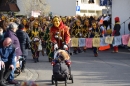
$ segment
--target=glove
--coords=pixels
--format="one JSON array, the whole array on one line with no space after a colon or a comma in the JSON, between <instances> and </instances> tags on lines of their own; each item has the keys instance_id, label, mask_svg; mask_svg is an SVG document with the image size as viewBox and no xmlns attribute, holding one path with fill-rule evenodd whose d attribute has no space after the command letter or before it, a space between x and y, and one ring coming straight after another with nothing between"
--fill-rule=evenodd
<instances>
[{"instance_id":1,"label":"glove","mask_svg":"<svg viewBox=\"0 0 130 86\"><path fill-rule=\"evenodd\" d=\"M56 43L54 46L54 50L58 49L58 45Z\"/></svg>"},{"instance_id":2,"label":"glove","mask_svg":"<svg viewBox=\"0 0 130 86\"><path fill-rule=\"evenodd\" d=\"M65 45L63 47L65 50L69 48L67 47L69 46Z\"/></svg>"}]
</instances>

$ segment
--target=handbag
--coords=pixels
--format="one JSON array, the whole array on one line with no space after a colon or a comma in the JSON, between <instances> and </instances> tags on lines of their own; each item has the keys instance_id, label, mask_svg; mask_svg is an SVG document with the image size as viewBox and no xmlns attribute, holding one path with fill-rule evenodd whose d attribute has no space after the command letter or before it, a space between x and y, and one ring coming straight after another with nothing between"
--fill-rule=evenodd
<instances>
[{"instance_id":1,"label":"handbag","mask_svg":"<svg viewBox=\"0 0 130 86\"><path fill-rule=\"evenodd\" d=\"M40 39L38 47L38 51L42 51L42 48L41 41Z\"/></svg>"}]
</instances>

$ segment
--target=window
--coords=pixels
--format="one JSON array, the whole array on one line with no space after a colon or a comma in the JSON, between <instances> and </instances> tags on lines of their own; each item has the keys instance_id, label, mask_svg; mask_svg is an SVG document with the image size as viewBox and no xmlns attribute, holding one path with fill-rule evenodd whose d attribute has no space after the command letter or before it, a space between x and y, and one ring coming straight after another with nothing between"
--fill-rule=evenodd
<instances>
[{"instance_id":1,"label":"window","mask_svg":"<svg viewBox=\"0 0 130 86\"><path fill-rule=\"evenodd\" d=\"M81 3L87 3L87 0L81 0Z\"/></svg>"}]
</instances>

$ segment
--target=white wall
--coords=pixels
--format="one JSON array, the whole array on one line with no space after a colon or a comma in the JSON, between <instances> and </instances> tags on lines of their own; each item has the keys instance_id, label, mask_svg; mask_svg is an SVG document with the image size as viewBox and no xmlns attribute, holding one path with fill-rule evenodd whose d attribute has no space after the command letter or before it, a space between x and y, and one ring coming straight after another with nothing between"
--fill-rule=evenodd
<instances>
[{"instance_id":1,"label":"white wall","mask_svg":"<svg viewBox=\"0 0 130 86\"><path fill-rule=\"evenodd\" d=\"M46 2L50 5L50 9L53 14L55 15L68 16L72 16L76 15L76 0L46 0Z\"/></svg>"},{"instance_id":2,"label":"white wall","mask_svg":"<svg viewBox=\"0 0 130 86\"><path fill-rule=\"evenodd\" d=\"M120 22L122 25L121 26L121 32L122 36L124 33L124 24L122 24L122 23L128 19L129 19L125 24L125 34L128 34L129 33L128 28L128 24L130 21L129 16L130 18L130 0L112 0L112 22L114 25L114 19L116 16L120 17Z\"/></svg>"}]
</instances>

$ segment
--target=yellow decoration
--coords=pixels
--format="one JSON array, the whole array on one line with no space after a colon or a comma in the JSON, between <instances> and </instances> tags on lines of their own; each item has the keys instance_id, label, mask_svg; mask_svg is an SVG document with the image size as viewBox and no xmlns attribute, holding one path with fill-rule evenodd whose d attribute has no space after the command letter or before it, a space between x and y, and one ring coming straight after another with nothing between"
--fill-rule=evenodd
<instances>
[{"instance_id":1,"label":"yellow decoration","mask_svg":"<svg viewBox=\"0 0 130 86\"><path fill-rule=\"evenodd\" d=\"M78 47L78 38L72 38L71 41L71 46L74 47Z\"/></svg>"},{"instance_id":2,"label":"yellow decoration","mask_svg":"<svg viewBox=\"0 0 130 86\"><path fill-rule=\"evenodd\" d=\"M105 39L105 43L112 44L113 40L114 37L112 36L107 36Z\"/></svg>"},{"instance_id":3,"label":"yellow decoration","mask_svg":"<svg viewBox=\"0 0 130 86\"><path fill-rule=\"evenodd\" d=\"M113 34L112 33L112 29L107 29L109 30L106 30L107 35Z\"/></svg>"},{"instance_id":4,"label":"yellow decoration","mask_svg":"<svg viewBox=\"0 0 130 86\"><path fill-rule=\"evenodd\" d=\"M127 45L129 48L130 46L130 37Z\"/></svg>"},{"instance_id":5,"label":"yellow decoration","mask_svg":"<svg viewBox=\"0 0 130 86\"><path fill-rule=\"evenodd\" d=\"M93 38L93 47L100 47L100 38Z\"/></svg>"}]
</instances>

